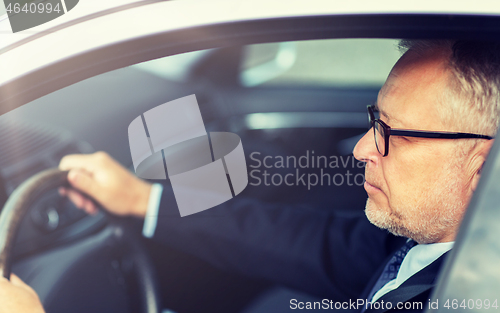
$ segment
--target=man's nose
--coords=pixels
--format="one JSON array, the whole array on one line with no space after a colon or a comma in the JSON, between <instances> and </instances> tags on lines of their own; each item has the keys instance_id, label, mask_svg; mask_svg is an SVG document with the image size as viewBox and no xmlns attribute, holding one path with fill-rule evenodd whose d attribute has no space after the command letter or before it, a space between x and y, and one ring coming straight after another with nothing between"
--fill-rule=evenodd
<instances>
[{"instance_id":1,"label":"man's nose","mask_svg":"<svg viewBox=\"0 0 500 313\"><path fill-rule=\"evenodd\" d=\"M374 131L373 126L357 143L353 150L353 154L356 159L363 162L367 162L371 161L375 163L377 162L380 156L375 144L374 135Z\"/></svg>"}]
</instances>

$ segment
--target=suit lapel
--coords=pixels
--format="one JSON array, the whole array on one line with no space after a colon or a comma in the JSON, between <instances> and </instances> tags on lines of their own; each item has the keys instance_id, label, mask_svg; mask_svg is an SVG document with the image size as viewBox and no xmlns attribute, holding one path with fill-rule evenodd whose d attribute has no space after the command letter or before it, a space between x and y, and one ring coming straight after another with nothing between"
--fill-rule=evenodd
<instances>
[{"instance_id":1,"label":"suit lapel","mask_svg":"<svg viewBox=\"0 0 500 313\"><path fill-rule=\"evenodd\" d=\"M405 302L432 289L435 285L437 275L444 259L448 253L448 251L432 263L412 276L399 287L381 297L377 302L383 303L391 302L393 305L393 309L395 309L398 302ZM364 313L379 313L391 311L384 306L384 308L374 309L367 309ZM423 303L424 307L425 303Z\"/></svg>"}]
</instances>

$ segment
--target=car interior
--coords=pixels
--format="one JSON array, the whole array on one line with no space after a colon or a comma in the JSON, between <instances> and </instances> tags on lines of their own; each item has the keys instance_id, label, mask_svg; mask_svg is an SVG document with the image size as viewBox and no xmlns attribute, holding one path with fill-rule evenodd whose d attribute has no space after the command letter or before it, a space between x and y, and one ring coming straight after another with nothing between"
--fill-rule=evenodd
<instances>
[{"instance_id":1,"label":"car interior","mask_svg":"<svg viewBox=\"0 0 500 313\"><path fill-rule=\"evenodd\" d=\"M163 103L194 94L198 102L207 131L229 131L241 137L249 174L249 184L240 196L278 203L299 203L317 210L330 210L349 215L363 214L366 195L361 180L364 169L352 156L354 145L369 127L366 107L375 101L379 89L400 55L395 39L327 39L289 42L274 42L196 51L156 59L97 75L39 98L0 117L0 199L3 203L18 185L41 170L56 167L64 155L105 151L133 172L127 129L132 120L146 111ZM31 284L39 294L48 312L136 312L140 301L137 296L137 280L133 274L133 252L107 227L117 219L103 212L91 217L76 208L55 190L40 197L23 220L15 245L13 272ZM123 221L150 258L158 279L162 307L178 313L201 312L256 312L286 293L294 292L255 278L224 271L188 254L141 237L142 221L130 218ZM281 166L277 164L280 158L295 157L299 165ZM315 184L308 183L308 173L320 178ZM289 186L282 180L290 173L293 181ZM327 174L337 178L321 180ZM298 179L303 173L307 179L303 182Z\"/></svg>"}]
</instances>

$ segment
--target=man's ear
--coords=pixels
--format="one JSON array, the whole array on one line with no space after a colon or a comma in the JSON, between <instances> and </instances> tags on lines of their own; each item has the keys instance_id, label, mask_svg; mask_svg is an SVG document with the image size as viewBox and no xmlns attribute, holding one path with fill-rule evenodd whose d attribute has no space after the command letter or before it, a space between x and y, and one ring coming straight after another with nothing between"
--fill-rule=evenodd
<instances>
[{"instance_id":1,"label":"man's ear","mask_svg":"<svg viewBox=\"0 0 500 313\"><path fill-rule=\"evenodd\" d=\"M471 182L470 186L472 193L476 190L482 171L484 164L485 163L492 146L495 140L488 140L482 142L475 147L471 153L471 157L469 165L469 172L471 176Z\"/></svg>"}]
</instances>

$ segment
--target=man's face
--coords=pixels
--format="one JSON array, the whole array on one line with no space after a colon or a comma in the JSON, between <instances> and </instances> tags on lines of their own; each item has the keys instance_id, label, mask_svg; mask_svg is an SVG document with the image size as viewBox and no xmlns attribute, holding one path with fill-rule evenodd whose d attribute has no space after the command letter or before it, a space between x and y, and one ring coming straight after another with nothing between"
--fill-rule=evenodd
<instances>
[{"instance_id":1,"label":"man's face","mask_svg":"<svg viewBox=\"0 0 500 313\"><path fill-rule=\"evenodd\" d=\"M457 159L455 140L432 139L391 136L389 142L389 155L383 158L376 149L372 128L357 144L353 152L355 157L359 160L367 162L365 170L365 186L368 196L365 213L372 223L395 234L411 238L421 243L453 241L470 195L469 181L463 173L463 162ZM436 51L427 55L419 56L411 52L404 55L395 66L379 93L377 101L381 119L393 128L433 131L454 131L450 125L443 125L438 111L447 104L440 100L447 84L448 74L445 65L447 58L445 51Z\"/></svg>"}]
</instances>

